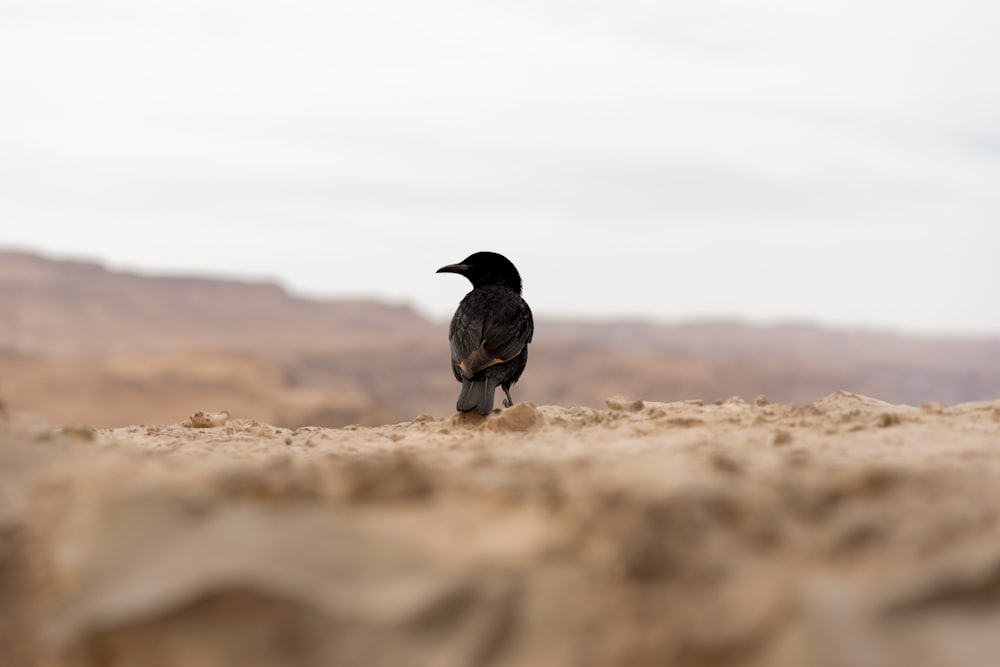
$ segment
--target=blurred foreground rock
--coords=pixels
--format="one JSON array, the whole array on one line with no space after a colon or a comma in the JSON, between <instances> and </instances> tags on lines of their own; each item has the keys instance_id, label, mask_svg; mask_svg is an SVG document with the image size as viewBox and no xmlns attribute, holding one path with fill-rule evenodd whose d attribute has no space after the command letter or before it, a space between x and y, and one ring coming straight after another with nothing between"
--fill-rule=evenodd
<instances>
[{"instance_id":1,"label":"blurred foreground rock","mask_svg":"<svg viewBox=\"0 0 1000 667\"><path fill-rule=\"evenodd\" d=\"M25 415L0 414L0 665L15 667L411 665L710 665L867 667L992 667L1000 650L1000 402L913 408L840 392L803 407L734 399L713 405L610 399L608 410L521 405L483 419L429 418L379 427L285 429L242 419L206 429L177 425L57 431Z\"/></svg>"}]
</instances>

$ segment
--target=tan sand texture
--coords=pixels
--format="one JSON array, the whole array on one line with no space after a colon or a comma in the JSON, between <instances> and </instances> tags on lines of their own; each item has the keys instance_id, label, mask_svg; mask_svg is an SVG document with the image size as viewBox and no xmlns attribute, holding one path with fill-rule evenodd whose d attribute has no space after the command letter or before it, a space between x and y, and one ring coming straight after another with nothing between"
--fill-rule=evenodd
<instances>
[{"instance_id":1,"label":"tan sand texture","mask_svg":"<svg viewBox=\"0 0 1000 667\"><path fill-rule=\"evenodd\" d=\"M986 667L998 664L1000 642L1000 401L907 408L841 391L804 406L742 401L654 403L617 397L603 409L518 405L485 419L459 415L374 427L283 429L232 414L219 426L137 426L107 430L53 430L42 419L6 411L0 419L0 665L95 667L311 666L748 665L763 667Z\"/></svg>"}]
</instances>

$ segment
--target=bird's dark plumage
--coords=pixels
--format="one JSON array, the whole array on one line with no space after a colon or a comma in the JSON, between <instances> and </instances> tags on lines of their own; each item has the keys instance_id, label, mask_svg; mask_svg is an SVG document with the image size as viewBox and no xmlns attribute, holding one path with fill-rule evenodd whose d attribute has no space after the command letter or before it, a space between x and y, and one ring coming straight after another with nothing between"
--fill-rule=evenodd
<instances>
[{"instance_id":1,"label":"bird's dark plumage","mask_svg":"<svg viewBox=\"0 0 1000 667\"><path fill-rule=\"evenodd\" d=\"M510 387L519 379L525 368L534 327L531 309L521 296L521 278L515 266L502 255L490 252L477 252L460 263L443 267L437 273L457 273L469 279L474 288L461 301L451 322L449 333L453 374L462 385L456 408L461 412L476 411L485 416L492 411L496 387L500 386L505 394L504 407L511 406Z\"/></svg>"}]
</instances>

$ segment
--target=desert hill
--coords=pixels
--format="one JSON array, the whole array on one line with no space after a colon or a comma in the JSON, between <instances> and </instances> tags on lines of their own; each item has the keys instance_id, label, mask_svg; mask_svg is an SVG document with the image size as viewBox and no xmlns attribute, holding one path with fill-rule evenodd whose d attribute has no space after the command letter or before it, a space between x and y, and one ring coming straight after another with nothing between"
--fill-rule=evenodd
<instances>
[{"instance_id":1,"label":"desert hill","mask_svg":"<svg viewBox=\"0 0 1000 667\"><path fill-rule=\"evenodd\" d=\"M367 301L314 301L293 297L278 285L203 278L149 276L110 271L94 263L55 260L9 250L0 254L0 399L15 408L42 412L58 423L105 427L136 423L165 423L210 406L286 426L362 424L375 425L424 413L450 414L457 389L448 369L446 323L430 321L410 307ZM752 326L736 322L699 322L676 325L638 321L624 322L555 321L539 316L529 369L513 393L517 400L598 407L607 395L622 393L661 400L751 398L762 392L772 399L804 404L840 388L915 406L933 400L947 404L1000 397L1000 339L932 339L876 332L828 330L808 325Z\"/></svg>"},{"instance_id":2,"label":"desert hill","mask_svg":"<svg viewBox=\"0 0 1000 667\"><path fill-rule=\"evenodd\" d=\"M30 254L0 251L0 299L5 313L0 325L0 350L69 355L141 354L192 349L262 350L269 353L282 351L327 350L343 345L359 347L375 338L381 346L435 333L435 327L410 308L363 301L320 302L294 298L277 284L190 277L157 277L110 271L96 264L76 261L54 261Z\"/></svg>"}]
</instances>

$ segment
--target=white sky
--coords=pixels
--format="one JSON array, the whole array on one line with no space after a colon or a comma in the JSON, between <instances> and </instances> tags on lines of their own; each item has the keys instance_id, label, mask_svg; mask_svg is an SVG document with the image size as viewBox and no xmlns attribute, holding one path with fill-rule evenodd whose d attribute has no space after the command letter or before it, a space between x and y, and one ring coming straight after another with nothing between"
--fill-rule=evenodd
<instances>
[{"instance_id":1,"label":"white sky","mask_svg":"<svg viewBox=\"0 0 1000 667\"><path fill-rule=\"evenodd\" d=\"M931 333L1000 334L1000 7L994 0L850 0L530 1L370 0L363 2L192 0L4 0L0 5L0 245L102 260L117 268L275 278L300 295L371 296L409 303L434 316L448 316L468 284L433 271L483 248L505 253L520 267L535 314L646 317L669 320L726 315L758 321L793 319Z\"/></svg>"}]
</instances>

